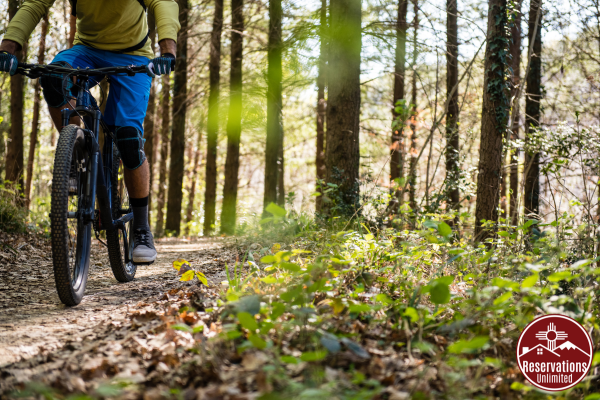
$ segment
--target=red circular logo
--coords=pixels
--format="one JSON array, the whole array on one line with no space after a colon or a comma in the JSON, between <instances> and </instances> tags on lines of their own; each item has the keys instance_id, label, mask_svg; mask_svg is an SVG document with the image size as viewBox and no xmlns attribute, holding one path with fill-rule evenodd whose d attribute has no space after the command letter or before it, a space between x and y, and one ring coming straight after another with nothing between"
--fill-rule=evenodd
<instances>
[{"instance_id":1,"label":"red circular logo","mask_svg":"<svg viewBox=\"0 0 600 400\"><path fill-rule=\"evenodd\" d=\"M593 349L591 337L582 325L570 317L559 315L548 315L536 319L529 324L521 334L517 346L517 359L520 370L529 382L541 389L549 391L560 391L568 389L576 385L586 376L590 369L593 357Z\"/></svg>"}]
</instances>

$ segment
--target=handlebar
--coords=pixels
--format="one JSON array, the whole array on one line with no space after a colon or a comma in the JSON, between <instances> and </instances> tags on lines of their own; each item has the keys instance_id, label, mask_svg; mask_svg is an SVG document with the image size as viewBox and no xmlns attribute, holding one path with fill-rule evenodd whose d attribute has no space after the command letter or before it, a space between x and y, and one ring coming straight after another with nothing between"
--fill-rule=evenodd
<instances>
[{"instance_id":1,"label":"handlebar","mask_svg":"<svg viewBox=\"0 0 600 400\"><path fill-rule=\"evenodd\" d=\"M60 74L69 74L73 76L87 77L96 76L111 75L123 73L129 76L133 76L137 73L147 73L147 65L136 65L124 66L108 67L93 69L88 68L84 69L79 68L75 69L57 65L42 65L36 64L18 63L17 73L27 76L34 79L47 74L51 74L55 73Z\"/></svg>"}]
</instances>

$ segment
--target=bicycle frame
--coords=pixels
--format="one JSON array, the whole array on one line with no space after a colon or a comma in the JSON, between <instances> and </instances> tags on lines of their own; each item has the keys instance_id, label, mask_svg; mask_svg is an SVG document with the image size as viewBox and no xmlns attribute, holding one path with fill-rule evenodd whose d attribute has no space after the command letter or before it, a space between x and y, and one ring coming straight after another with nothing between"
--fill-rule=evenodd
<instances>
[{"instance_id":1,"label":"bicycle frame","mask_svg":"<svg viewBox=\"0 0 600 400\"><path fill-rule=\"evenodd\" d=\"M121 217L113 220L112 200L117 194L112 192L113 145L113 136L106 132L102 152L100 152L99 139L100 125L102 121L102 112L91 103L89 89L89 76L78 76L79 89L74 109L62 109L62 116L63 126L67 126L72 117L77 116L84 121L86 144L91 153L89 170L86 175L87 183L88 181L85 205L78 212L83 213L82 217L85 223L93 223L95 216L95 199L98 199L100 215L100 224L101 230L111 231L115 229L121 229L126 250L129 245L125 224L133 219L133 212L123 214L123 210L118 210ZM125 250L124 255L126 263L130 262L129 253ZM79 215L69 215L69 218L79 218Z\"/></svg>"}]
</instances>

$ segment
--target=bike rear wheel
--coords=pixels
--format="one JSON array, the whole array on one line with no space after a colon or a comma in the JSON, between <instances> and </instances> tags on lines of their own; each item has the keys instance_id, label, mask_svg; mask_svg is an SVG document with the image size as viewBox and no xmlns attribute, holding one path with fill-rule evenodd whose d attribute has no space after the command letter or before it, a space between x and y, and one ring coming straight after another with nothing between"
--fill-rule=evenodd
<instances>
[{"instance_id":1,"label":"bike rear wheel","mask_svg":"<svg viewBox=\"0 0 600 400\"><path fill-rule=\"evenodd\" d=\"M120 282L129 282L134 279L137 267L132 260L133 244L132 235L132 221L125 223L125 230L127 234L127 242L125 242L125 238L123 233L120 229L106 232L109 257L111 268L116 279ZM123 215L131 212L128 195L124 180L123 167L120 161L120 155L116 147L113 149L113 160L111 180L111 199L112 203L113 219L118 219ZM126 261L124 255L126 251L128 255L128 261Z\"/></svg>"},{"instance_id":2,"label":"bike rear wheel","mask_svg":"<svg viewBox=\"0 0 600 400\"><path fill-rule=\"evenodd\" d=\"M92 222L83 214L90 201L87 177L91 167L91 158L85 143L84 133L77 125L68 125L62 129L56 148L52 183L51 208L51 240L55 283L60 300L67 306L74 306L80 303L83 297L88 277L91 246L91 236Z\"/></svg>"}]
</instances>

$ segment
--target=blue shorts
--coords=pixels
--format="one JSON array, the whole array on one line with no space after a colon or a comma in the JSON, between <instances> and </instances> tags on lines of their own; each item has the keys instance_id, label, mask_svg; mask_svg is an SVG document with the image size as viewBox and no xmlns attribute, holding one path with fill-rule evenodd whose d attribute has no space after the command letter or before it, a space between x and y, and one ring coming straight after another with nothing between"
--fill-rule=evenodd
<instances>
[{"instance_id":1,"label":"blue shorts","mask_svg":"<svg viewBox=\"0 0 600 400\"><path fill-rule=\"evenodd\" d=\"M110 75L110 87L104 115L104 119L107 125L115 127L136 127L143 136L143 124L146 113L151 86L152 78L145 74L139 73L133 76L115 75ZM73 68L96 68L131 65L146 65L149 61L148 57L122 54L97 49L82 45L77 45L61 52L53 60L52 65L60 62L69 64ZM103 78L98 77L90 79L90 87L94 86ZM48 102L48 96L44 93Z\"/></svg>"}]
</instances>

